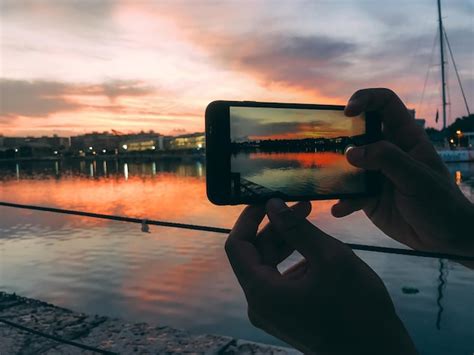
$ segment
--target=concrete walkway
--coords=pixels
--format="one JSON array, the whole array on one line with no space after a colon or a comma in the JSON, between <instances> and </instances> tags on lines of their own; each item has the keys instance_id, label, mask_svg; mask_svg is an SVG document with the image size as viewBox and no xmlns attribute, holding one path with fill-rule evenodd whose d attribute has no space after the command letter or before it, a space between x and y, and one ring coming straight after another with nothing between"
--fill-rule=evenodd
<instances>
[{"instance_id":1,"label":"concrete walkway","mask_svg":"<svg viewBox=\"0 0 474 355\"><path fill-rule=\"evenodd\" d=\"M104 350L121 354L180 354L184 353L203 354L301 354L292 349L255 343L224 336L212 335L196 335L185 331L164 326L158 326L145 323L131 323L118 319L95 315L89 315L75 312L36 300L0 292L0 318L51 335ZM20 330L4 323L0 322L0 355L25 354L95 354L95 352L82 349Z\"/></svg>"}]
</instances>

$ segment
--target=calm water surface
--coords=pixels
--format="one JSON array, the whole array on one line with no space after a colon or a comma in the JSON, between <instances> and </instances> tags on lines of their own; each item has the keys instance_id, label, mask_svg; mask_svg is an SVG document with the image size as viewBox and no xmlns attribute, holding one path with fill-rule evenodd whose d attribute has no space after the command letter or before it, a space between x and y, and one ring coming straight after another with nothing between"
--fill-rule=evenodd
<instances>
[{"instance_id":1,"label":"calm water surface","mask_svg":"<svg viewBox=\"0 0 474 355\"><path fill-rule=\"evenodd\" d=\"M246 317L245 299L228 265L223 249L224 235L151 226L151 233L142 233L139 225L0 207L0 289L43 300L76 310L180 327L196 332L210 332L276 344L280 342L251 326ZM4 164L0 166L0 200L180 222L230 227L242 207L217 207L210 204L205 197L205 166L203 161L157 161L142 162L59 162ZM422 354L471 354L474 350L474 299L473 272L455 263L431 259L360 252L360 256L381 276L388 288L398 310ZM314 202L310 219L328 233L344 241L389 246L400 246L373 227L363 214L358 213L341 220L330 217L331 201ZM466 195L472 199L474 188L474 164L456 164L449 167L453 175ZM417 288L417 294L404 294L403 287ZM293 255L290 262L299 256Z\"/></svg>"},{"instance_id":2,"label":"calm water surface","mask_svg":"<svg viewBox=\"0 0 474 355\"><path fill-rule=\"evenodd\" d=\"M231 163L231 172L238 172L242 178L276 192L280 192L292 196L304 196L320 194L351 193L359 193L365 191L365 180L361 170L350 165L342 153L334 152L279 152L267 153L263 152L255 153L242 152L232 156Z\"/></svg>"}]
</instances>

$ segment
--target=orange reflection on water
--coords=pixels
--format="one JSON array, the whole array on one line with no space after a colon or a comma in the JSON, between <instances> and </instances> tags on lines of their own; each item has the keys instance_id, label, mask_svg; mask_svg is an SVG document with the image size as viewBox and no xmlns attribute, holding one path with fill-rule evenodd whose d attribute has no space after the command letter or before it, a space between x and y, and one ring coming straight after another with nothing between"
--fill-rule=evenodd
<instances>
[{"instance_id":1,"label":"orange reflection on water","mask_svg":"<svg viewBox=\"0 0 474 355\"><path fill-rule=\"evenodd\" d=\"M155 176L140 176L128 175L126 179L122 177L105 178L69 177L64 177L60 179L16 180L5 181L0 184L0 200L23 204L40 205L100 213L154 219L178 221L193 223L210 223L211 219L215 224L227 226L232 223L240 208L231 206L232 213L222 213L224 208L219 208L211 205L206 196L204 179L190 176L183 177L172 173L161 173ZM73 219L89 219L74 216Z\"/></svg>"},{"instance_id":2,"label":"orange reflection on water","mask_svg":"<svg viewBox=\"0 0 474 355\"><path fill-rule=\"evenodd\" d=\"M305 168L326 167L337 165L341 167L350 167L343 154L332 152L278 152L274 153L258 152L249 154L250 159L265 159L289 161L291 160L296 161L300 164L300 166Z\"/></svg>"}]
</instances>

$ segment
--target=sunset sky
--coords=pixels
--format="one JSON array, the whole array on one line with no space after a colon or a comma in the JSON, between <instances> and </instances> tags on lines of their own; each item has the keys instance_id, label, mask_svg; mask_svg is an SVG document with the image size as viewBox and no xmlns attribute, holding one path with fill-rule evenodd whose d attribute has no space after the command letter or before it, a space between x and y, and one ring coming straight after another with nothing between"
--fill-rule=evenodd
<instances>
[{"instance_id":1,"label":"sunset sky","mask_svg":"<svg viewBox=\"0 0 474 355\"><path fill-rule=\"evenodd\" d=\"M438 50L432 51L437 29L436 0L354 1L217 1L37 0L0 0L0 134L9 135L75 134L113 129L128 132L151 129L166 134L202 131L204 109L209 102L217 99L344 104L354 90L364 87L384 86L392 88L433 127L436 110L440 107L439 62ZM446 27L471 109L474 103L474 0L445 0L443 6ZM451 119L466 114L451 65L449 75ZM430 62L431 68L422 105L421 95Z\"/></svg>"},{"instance_id":2,"label":"sunset sky","mask_svg":"<svg viewBox=\"0 0 474 355\"><path fill-rule=\"evenodd\" d=\"M243 142L251 140L284 139L330 138L359 135L365 133L365 121L361 116L353 117L345 117L343 111L327 110L313 110L270 108L230 107L230 133L232 142Z\"/></svg>"}]
</instances>

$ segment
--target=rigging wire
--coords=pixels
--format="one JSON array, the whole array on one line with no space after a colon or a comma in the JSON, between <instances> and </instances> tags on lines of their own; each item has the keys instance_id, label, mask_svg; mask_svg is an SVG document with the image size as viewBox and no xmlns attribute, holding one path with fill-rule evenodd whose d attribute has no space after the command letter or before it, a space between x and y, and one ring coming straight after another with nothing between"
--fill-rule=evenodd
<instances>
[{"instance_id":1,"label":"rigging wire","mask_svg":"<svg viewBox=\"0 0 474 355\"><path fill-rule=\"evenodd\" d=\"M451 96L449 80L450 75L449 70L449 62L447 57L446 60L445 74L446 92L446 105L448 109L446 123L448 126L450 121L451 122L452 115L451 114L452 112L451 107L452 109L451 100Z\"/></svg>"},{"instance_id":2,"label":"rigging wire","mask_svg":"<svg viewBox=\"0 0 474 355\"><path fill-rule=\"evenodd\" d=\"M438 39L439 31L437 31L434 38L431 52L430 56L430 60L425 78L422 92L418 106L418 111L421 112L421 109L424 98L428 80L431 69L433 67L434 51L435 53L436 44Z\"/></svg>"},{"instance_id":3,"label":"rigging wire","mask_svg":"<svg viewBox=\"0 0 474 355\"><path fill-rule=\"evenodd\" d=\"M462 84L458 71L456 63L454 57L447 34L446 30L443 26L443 31L444 35L450 55L453 66L454 67L457 79L462 95L466 109L469 117L471 114L464 90Z\"/></svg>"},{"instance_id":4,"label":"rigging wire","mask_svg":"<svg viewBox=\"0 0 474 355\"><path fill-rule=\"evenodd\" d=\"M104 214L73 210L62 209L50 207L27 205L0 201L0 206L24 209L64 214L119 221L140 224L143 231L143 225L154 225L158 226L202 231L225 234L229 234L231 230L227 228L172 222L122 216ZM433 258L441 258L462 261L474 261L474 256L457 255L453 254L420 251L416 250L360 244L350 243L343 243L354 250L375 252Z\"/></svg>"}]
</instances>

